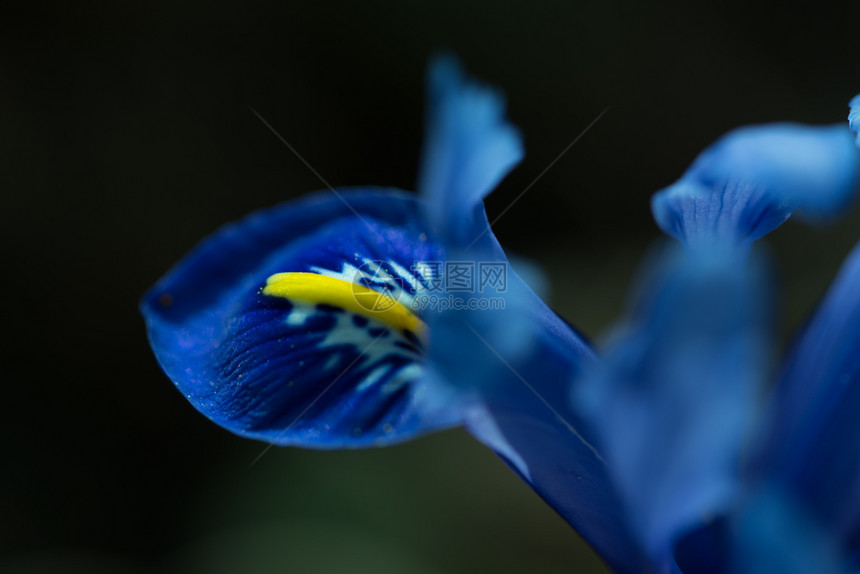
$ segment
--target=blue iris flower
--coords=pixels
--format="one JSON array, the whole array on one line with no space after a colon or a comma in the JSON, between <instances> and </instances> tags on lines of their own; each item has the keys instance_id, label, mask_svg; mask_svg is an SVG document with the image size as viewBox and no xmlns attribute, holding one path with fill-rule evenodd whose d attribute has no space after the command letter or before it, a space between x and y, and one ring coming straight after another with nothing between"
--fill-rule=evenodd
<instances>
[{"instance_id":1,"label":"blue iris flower","mask_svg":"<svg viewBox=\"0 0 860 574\"><path fill-rule=\"evenodd\" d=\"M221 426L237 434L275 444L320 448L356 448L396 443L438 429L461 424L496 453L567 520L619 571L631 571L642 560L603 462L570 400L567 382L594 358L594 351L525 284L510 266L488 223L482 200L522 157L520 134L504 118L504 102L499 94L465 77L455 59L442 57L430 65L425 142L416 195L392 189L369 188L332 190L256 213L215 233L194 249L147 293L142 302L150 343L163 370L195 408ZM504 288L477 285L467 291L445 290L444 308L423 306L441 282L456 278L446 262L477 270L486 263L506 272ZM491 309L479 304L493 298Z\"/></svg>"},{"instance_id":2,"label":"blue iris flower","mask_svg":"<svg viewBox=\"0 0 860 574\"><path fill-rule=\"evenodd\" d=\"M860 567L860 434L855 424L860 399L860 249L855 252L778 372L775 391L768 397L771 316L768 278L751 244L796 214L818 221L838 214L851 202L858 178L857 152L848 129L780 125L746 128L730 134L704 152L678 182L657 194L652 205L657 224L683 247L663 247L644 265L645 275L628 318L620 324L601 358L512 271L489 225L481 201L522 158L520 136L506 120L500 95L466 78L454 60L440 57L429 69L426 138L416 194L378 188L332 190L256 213L206 239L147 293L141 305L153 351L166 374L199 411L233 433L274 444L321 448L356 448L397 443L437 429L462 425L494 451L577 530L616 572L839 572ZM507 275L504 289L482 286L444 291L445 308L423 305L454 273L449 265L503 267ZM857 99L848 123L858 131ZM472 303L492 297L498 301L488 309Z\"/></svg>"}]
</instances>

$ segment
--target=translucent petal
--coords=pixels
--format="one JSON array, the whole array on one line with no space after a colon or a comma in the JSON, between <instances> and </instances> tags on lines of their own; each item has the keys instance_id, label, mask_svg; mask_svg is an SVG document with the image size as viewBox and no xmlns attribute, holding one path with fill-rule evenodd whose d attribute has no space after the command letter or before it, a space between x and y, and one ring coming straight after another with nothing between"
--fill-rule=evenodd
<instances>
[{"instance_id":1,"label":"translucent petal","mask_svg":"<svg viewBox=\"0 0 860 574\"><path fill-rule=\"evenodd\" d=\"M631 522L642 543L657 564L671 564L674 545L680 535L725 511L740 487L739 466L740 449L752 421L766 367L763 279L756 268L744 269L730 257L685 258L677 252L665 251L651 261L632 314L619 328L604 357L585 375L576 394L577 404L597 431L597 441L630 514Z\"/></svg>"}]
</instances>

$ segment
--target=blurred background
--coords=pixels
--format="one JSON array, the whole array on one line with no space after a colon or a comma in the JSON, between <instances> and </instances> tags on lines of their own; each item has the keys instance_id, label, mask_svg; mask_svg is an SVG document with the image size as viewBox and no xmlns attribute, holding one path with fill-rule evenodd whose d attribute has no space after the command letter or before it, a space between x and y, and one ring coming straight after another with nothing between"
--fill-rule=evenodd
<instances>
[{"instance_id":1,"label":"blurred background","mask_svg":"<svg viewBox=\"0 0 860 574\"><path fill-rule=\"evenodd\" d=\"M236 438L197 415L160 371L147 344L136 304L143 291L206 234L248 212L325 186L250 111L252 105L333 186L376 184L412 188L421 144L423 72L429 56L442 48L458 53L471 73L505 90L511 117L524 133L527 157L486 203L491 218L500 213L608 106L609 110L499 221L495 231L505 247L542 265L552 282L552 307L599 341L621 312L640 257L657 234L647 206L651 193L676 179L699 151L733 126L781 120L821 123L844 122L849 98L860 91L859 3L840 4L684 3L507 1L503 3L440 0L435 2L46 2L22 3L0 18L0 209L4 280L0 500L0 572L330 572L421 573L606 571L572 531L490 453L458 430L383 450L328 453L276 448L251 465L265 445ZM826 230L791 223L767 242L783 282L778 303L785 334L802 323L860 234L856 213Z\"/></svg>"}]
</instances>

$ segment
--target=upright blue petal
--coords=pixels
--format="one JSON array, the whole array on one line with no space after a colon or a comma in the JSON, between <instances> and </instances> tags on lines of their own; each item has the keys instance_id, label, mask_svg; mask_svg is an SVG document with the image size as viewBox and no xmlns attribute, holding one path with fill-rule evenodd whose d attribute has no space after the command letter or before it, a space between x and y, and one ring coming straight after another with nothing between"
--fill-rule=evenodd
<instances>
[{"instance_id":1,"label":"upright blue petal","mask_svg":"<svg viewBox=\"0 0 860 574\"><path fill-rule=\"evenodd\" d=\"M223 229L199 245L147 294L141 304L152 346L163 369L196 408L217 423L238 434L275 443L328 448L376 445L407 439L419 433L461 422L463 416L455 398L439 386L430 386L423 376L426 357L424 325L412 301L426 286L424 277L413 269L414 262L444 259L444 250L424 226L420 204L411 196L392 190L363 189L335 194L323 193L260 212Z\"/></svg>"},{"instance_id":2,"label":"upright blue petal","mask_svg":"<svg viewBox=\"0 0 860 574\"><path fill-rule=\"evenodd\" d=\"M765 335L767 319L761 272L755 267L738 266L736 258L716 256L687 258L677 251L667 251L654 261L630 317L623 322L601 361L585 374L575 399L598 431L598 444L630 513L632 524L644 547L663 572L673 569L673 548L680 535L727 511L740 487L739 466L740 450L752 421L766 367Z\"/></svg>"},{"instance_id":3,"label":"upright blue petal","mask_svg":"<svg viewBox=\"0 0 860 574\"><path fill-rule=\"evenodd\" d=\"M601 456L589 442L590 431L569 404L569 382L594 355L589 346L536 296L509 265L489 226L482 203L483 196L518 162L522 154L518 133L504 118L501 96L464 79L457 63L443 58L431 66L429 89L431 102L419 189L428 202L428 219L436 225L445 241L449 261L483 263L504 262L507 278L505 289L477 288L472 292L447 292L448 307L426 315L430 336L431 378L442 380L472 399L464 417L470 433L490 447L585 538L618 573L639 572L646 563L629 530L624 513Z\"/></svg>"},{"instance_id":4,"label":"upright blue petal","mask_svg":"<svg viewBox=\"0 0 860 574\"><path fill-rule=\"evenodd\" d=\"M853 98L849 104L850 109L848 118L851 131L854 133L857 144L860 145L860 95L858 95Z\"/></svg>"},{"instance_id":5,"label":"upright blue petal","mask_svg":"<svg viewBox=\"0 0 860 574\"><path fill-rule=\"evenodd\" d=\"M663 231L681 241L687 249L695 250L720 245L745 246L780 226L796 211L809 218L818 219L838 215L852 200L857 186L860 161L849 131L844 126L810 127L791 124L776 124L766 126L743 128L731 132L702 153L679 181L655 195L652 201L652 210L656 221Z\"/></svg>"},{"instance_id":6,"label":"upright blue petal","mask_svg":"<svg viewBox=\"0 0 860 574\"><path fill-rule=\"evenodd\" d=\"M434 59L428 71L428 104L426 132L418 190L428 203L430 222L450 241L468 244L475 240L483 231L478 209L481 205L481 201L522 158L523 150L519 133L504 117L504 100L500 94L465 77L457 61L451 56Z\"/></svg>"},{"instance_id":7,"label":"upright blue petal","mask_svg":"<svg viewBox=\"0 0 860 574\"><path fill-rule=\"evenodd\" d=\"M817 311L794 345L783 368L774 398L770 426L758 470L765 476L779 481L802 500L819 520L836 534L849 551L860 551L860 246L856 246Z\"/></svg>"}]
</instances>

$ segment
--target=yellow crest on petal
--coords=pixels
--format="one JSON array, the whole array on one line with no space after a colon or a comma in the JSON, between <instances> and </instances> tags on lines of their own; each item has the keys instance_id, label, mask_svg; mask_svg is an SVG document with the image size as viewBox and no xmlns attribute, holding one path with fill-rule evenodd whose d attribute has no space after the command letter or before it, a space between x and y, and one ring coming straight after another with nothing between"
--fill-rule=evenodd
<instances>
[{"instance_id":1,"label":"yellow crest on petal","mask_svg":"<svg viewBox=\"0 0 860 574\"><path fill-rule=\"evenodd\" d=\"M316 273L300 272L276 273L269 277L262 291L264 295L273 296L315 304L325 304L335 306L386 324L398 330L410 331L422 337L425 335L426 325L412 310L388 295L363 285Z\"/></svg>"}]
</instances>

